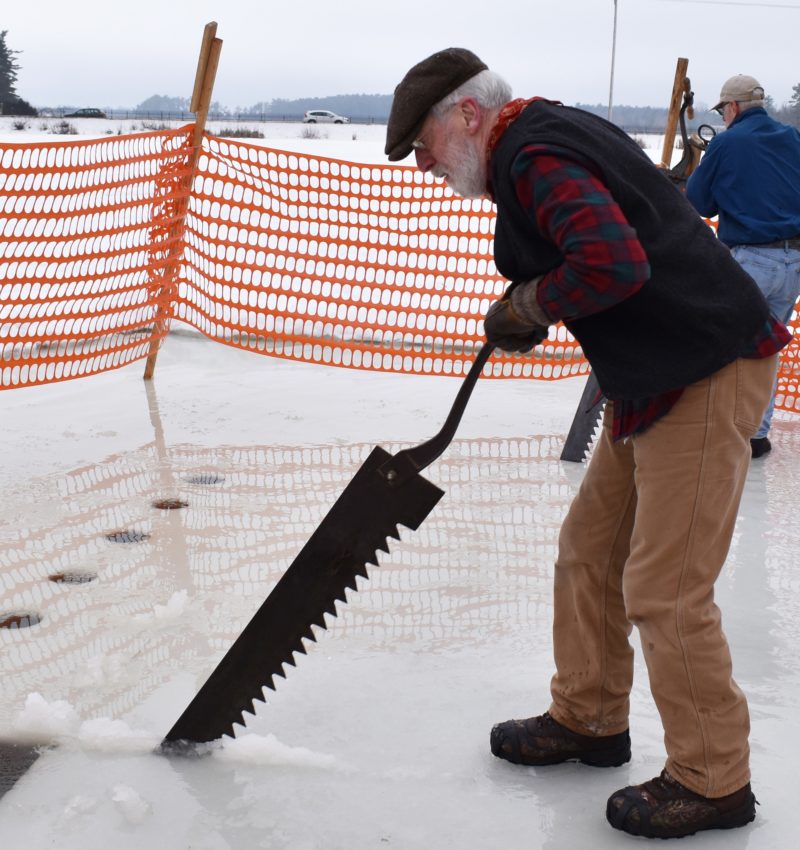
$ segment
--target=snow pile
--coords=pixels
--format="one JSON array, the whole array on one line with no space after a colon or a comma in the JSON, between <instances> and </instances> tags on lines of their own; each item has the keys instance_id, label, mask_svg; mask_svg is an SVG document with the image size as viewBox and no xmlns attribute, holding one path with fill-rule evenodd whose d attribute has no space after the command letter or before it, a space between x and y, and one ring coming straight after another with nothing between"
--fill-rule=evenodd
<instances>
[{"instance_id":1,"label":"snow pile","mask_svg":"<svg viewBox=\"0 0 800 850\"><path fill-rule=\"evenodd\" d=\"M123 784L117 784L112 790L111 798L118 810L129 824L135 825L143 822L150 814L152 810L150 803L143 798L134 788Z\"/></svg>"},{"instance_id":2,"label":"snow pile","mask_svg":"<svg viewBox=\"0 0 800 850\"><path fill-rule=\"evenodd\" d=\"M160 739L151 733L133 729L122 721L108 718L98 718L82 721L73 707L63 699L49 702L37 691L28 695L23 709L14 717L13 727L19 739L32 746L56 744L71 745L86 750L119 753L149 753L160 743Z\"/></svg>"},{"instance_id":3,"label":"snow pile","mask_svg":"<svg viewBox=\"0 0 800 850\"><path fill-rule=\"evenodd\" d=\"M64 700L58 700L48 703L40 693L34 692L26 698L24 709L14 718L12 726L17 734L29 744L44 744L75 736L80 725L80 719L72 706Z\"/></svg>"},{"instance_id":4,"label":"snow pile","mask_svg":"<svg viewBox=\"0 0 800 850\"><path fill-rule=\"evenodd\" d=\"M175 620L180 618L185 608L188 596L187 590L183 589L172 594L168 601L165 605L155 604L154 609L154 617L159 620Z\"/></svg>"},{"instance_id":5,"label":"snow pile","mask_svg":"<svg viewBox=\"0 0 800 850\"><path fill-rule=\"evenodd\" d=\"M250 764L307 768L335 769L337 760L332 756L315 752L303 747L289 747L279 742L273 734L262 736L254 734L246 734L235 739L225 740L221 748L214 750L213 755L217 758L225 761Z\"/></svg>"}]
</instances>

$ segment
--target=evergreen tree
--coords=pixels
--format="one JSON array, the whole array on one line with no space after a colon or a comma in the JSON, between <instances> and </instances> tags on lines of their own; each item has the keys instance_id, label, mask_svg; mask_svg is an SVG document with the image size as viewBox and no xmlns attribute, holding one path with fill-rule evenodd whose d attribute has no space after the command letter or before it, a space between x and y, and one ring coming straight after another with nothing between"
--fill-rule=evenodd
<instances>
[{"instance_id":1,"label":"evergreen tree","mask_svg":"<svg viewBox=\"0 0 800 850\"><path fill-rule=\"evenodd\" d=\"M794 126L800 129L800 83L793 87L793 96L779 108L775 110L774 117L780 122Z\"/></svg>"},{"instance_id":2,"label":"evergreen tree","mask_svg":"<svg viewBox=\"0 0 800 850\"><path fill-rule=\"evenodd\" d=\"M10 50L6 44L7 31L0 31L0 114L25 115L36 115L37 111L32 106L17 95L15 88L19 66L15 58L19 51Z\"/></svg>"},{"instance_id":3,"label":"evergreen tree","mask_svg":"<svg viewBox=\"0 0 800 850\"><path fill-rule=\"evenodd\" d=\"M800 83L799 83L793 87L793 93L788 104L797 119L800 119Z\"/></svg>"},{"instance_id":4,"label":"evergreen tree","mask_svg":"<svg viewBox=\"0 0 800 850\"><path fill-rule=\"evenodd\" d=\"M6 39L7 31L0 31L0 101L9 101L17 98L15 87L19 66L14 57L19 52L10 50L6 44Z\"/></svg>"}]
</instances>

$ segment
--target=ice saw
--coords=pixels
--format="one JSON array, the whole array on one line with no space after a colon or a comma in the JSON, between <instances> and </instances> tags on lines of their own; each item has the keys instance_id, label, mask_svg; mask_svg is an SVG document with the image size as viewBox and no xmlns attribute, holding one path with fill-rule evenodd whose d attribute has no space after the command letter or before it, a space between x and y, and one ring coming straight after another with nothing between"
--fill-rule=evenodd
<instances>
[{"instance_id":1,"label":"ice saw","mask_svg":"<svg viewBox=\"0 0 800 850\"><path fill-rule=\"evenodd\" d=\"M255 713L254 700L264 701L263 686L275 690L274 677L285 676L283 664L295 665L294 653L306 653L303 640L316 640L312 627L326 628L325 614L336 616L336 600L346 602L346 589L356 590L357 576L367 577L367 564L378 565L377 550L388 552L388 537L399 539L398 525L416 530L445 493L418 474L441 455L452 440L473 389L494 348L490 343L483 344L462 384L441 430L427 442L392 455L379 446L375 447L288 569L166 736L161 746L164 751L180 749L183 742L209 742L227 735L233 736L233 723L243 723L243 712Z\"/></svg>"}]
</instances>

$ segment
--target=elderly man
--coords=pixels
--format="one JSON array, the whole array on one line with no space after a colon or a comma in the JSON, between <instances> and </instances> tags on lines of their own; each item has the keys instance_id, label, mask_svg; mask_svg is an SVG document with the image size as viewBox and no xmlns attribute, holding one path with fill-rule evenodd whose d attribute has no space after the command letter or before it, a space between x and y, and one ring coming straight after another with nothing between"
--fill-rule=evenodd
<instances>
[{"instance_id":1,"label":"elderly man","mask_svg":"<svg viewBox=\"0 0 800 850\"><path fill-rule=\"evenodd\" d=\"M638 626L653 696L665 730L666 767L656 779L613 792L605 810L611 826L639 836L678 837L706 829L742 826L755 818L755 800L750 785L747 703L732 676L731 658L712 591L727 554L750 457L749 441L767 406L778 350L790 340L786 328L771 316L762 294L682 196L627 135L601 118L545 99L513 100L507 84L469 50L450 47L414 65L397 87L387 129L386 154L395 162L414 152L418 168L444 180L457 193L470 197L489 193L497 207L494 253L497 270L516 285L486 313L484 328L489 342L508 351L527 351L544 338L550 325L561 320L579 341L608 400L602 434L561 531L555 570L553 639L556 671L551 683L551 705L543 715L497 724L489 736L493 754L514 763L543 766L574 759L592 766L616 766L630 760L629 701L633 672L632 625Z\"/></svg>"},{"instance_id":2,"label":"elderly man","mask_svg":"<svg viewBox=\"0 0 800 850\"><path fill-rule=\"evenodd\" d=\"M800 132L769 117L764 107L765 90L755 78L747 75L735 75L723 84L719 101L714 108L722 117L727 130L713 139L698 167L688 180L686 194L689 201L704 216L719 216L718 237L731 248L732 255L754 279L763 293L772 312L784 323L788 323L800 294ZM768 436L774 411L775 391L751 444L753 458L761 457L772 449Z\"/></svg>"}]
</instances>

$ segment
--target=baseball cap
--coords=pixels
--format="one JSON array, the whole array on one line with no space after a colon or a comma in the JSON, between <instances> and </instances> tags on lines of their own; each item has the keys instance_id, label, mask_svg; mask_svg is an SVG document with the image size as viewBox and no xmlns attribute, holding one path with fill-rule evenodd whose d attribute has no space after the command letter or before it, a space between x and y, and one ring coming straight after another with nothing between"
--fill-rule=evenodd
<instances>
[{"instance_id":1,"label":"baseball cap","mask_svg":"<svg viewBox=\"0 0 800 850\"><path fill-rule=\"evenodd\" d=\"M747 102L764 100L765 94L764 89L754 77L747 75L739 74L728 79L723 85L720 94L720 100L711 110L716 111L725 104L736 101Z\"/></svg>"}]
</instances>

